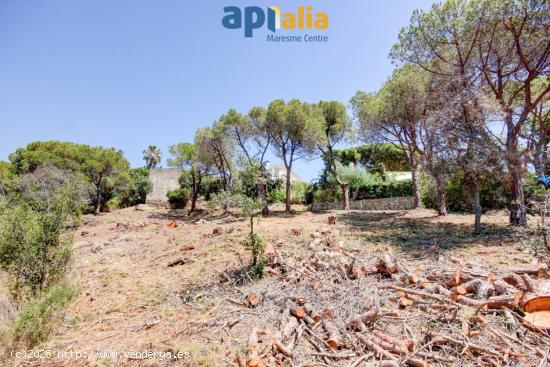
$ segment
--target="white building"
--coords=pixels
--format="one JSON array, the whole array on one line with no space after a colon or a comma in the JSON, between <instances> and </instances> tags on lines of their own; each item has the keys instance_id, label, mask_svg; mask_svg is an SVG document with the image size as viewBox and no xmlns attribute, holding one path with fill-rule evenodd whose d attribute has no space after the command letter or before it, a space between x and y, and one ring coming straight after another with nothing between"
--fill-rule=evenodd
<instances>
[{"instance_id":1,"label":"white building","mask_svg":"<svg viewBox=\"0 0 550 367\"><path fill-rule=\"evenodd\" d=\"M286 182L286 169L284 165L285 164L268 164L266 167L272 178L277 179L281 179ZM291 184L295 183L306 182L302 179L292 171L291 170L290 177L290 182Z\"/></svg>"}]
</instances>

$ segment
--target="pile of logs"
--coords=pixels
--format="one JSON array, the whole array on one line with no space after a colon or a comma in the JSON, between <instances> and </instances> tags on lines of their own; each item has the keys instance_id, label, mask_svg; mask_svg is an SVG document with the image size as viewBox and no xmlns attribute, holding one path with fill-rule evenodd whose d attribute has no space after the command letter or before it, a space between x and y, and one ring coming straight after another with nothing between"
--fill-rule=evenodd
<instances>
[{"instance_id":1,"label":"pile of logs","mask_svg":"<svg viewBox=\"0 0 550 367\"><path fill-rule=\"evenodd\" d=\"M354 253L341 249L325 249L321 252L315 252L306 258L296 258L289 255L277 255L272 259L270 273L278 276L261 288L257 284L253 294L243 294L242 307L253 307L258 314L262 315L263 327L256 323L251 329L245 353L237 353L234 360L227 363L241 367L297 365L306 366L389 366L545 366L550 357L550 334L527 324L521 315L523 303L536 295L546 267L540 264L518 269L510 269L501 275L466 264L456 259L435 262L413 270L391 252L376 256L357 257Z\"/></svg>"}]
</instances>

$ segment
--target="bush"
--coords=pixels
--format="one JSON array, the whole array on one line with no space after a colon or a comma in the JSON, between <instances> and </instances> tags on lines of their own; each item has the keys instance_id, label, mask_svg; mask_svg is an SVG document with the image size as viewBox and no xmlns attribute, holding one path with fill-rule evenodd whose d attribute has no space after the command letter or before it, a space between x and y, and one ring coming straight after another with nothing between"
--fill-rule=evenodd
<instances>
[{"instance_id":1,"label":"bush","mask_svg":"<svg viewBox=\"0 0 550 367\"><path fill-rule=\"evenodd\" d=\"M62 278L68 266L71 256L71 236L66 229L69 224L79 223L80 206L73 183L69 181L57 188L50 188L50 192L41 191L41 187L27 186L28 191L22 191L17 198L9 203L3 201L0 205L0 269L4 270L13 278L15 295L20 298L24 298L28 291L33 296L52 285Z\"/></svg>"},{"instance_id":2,"label":"bush","mask_svg":"<svg viewBox=\"0 0 550 367\"><path fill-rule=\"evenodd\" d=\"M294 204L305 204L307 203L307 199L306 197L311 185L307 183L299 182L301 183L297 183L291 184L291 203Z\"/></svg>"},{"instance_id":3,"label":"bush","mask_svg":"<svg viewBox=\"0 0 550 367\"><path fill-rule=\"evenodd\" d=\"M63 282L43 293L40 298L35 299L25 302L22 306L16 318L14 324L1 336L6 345L9 344L8 340L14 341L27 347L31 347L46 339L53 329L60 318L62 312L70 302L78 294L78 289L69 283Z\"/></svg>"},{"instance_id":4,"label":"bush","mask_svg":"<svg viewBox=\"0 0 550 367\"><path fill-rule=\"evenodd\" d=\"M129 170L129 186L128 191L116 198L118 201L118 206L123 207L134 206L140 204L145 203L146 197L152 190L153 186L149 178L149 170L145 168L138 168ZM109 205L112 209L115 204Z\"/></svg>"},{"instance_id":5,"label":"bush","mask_svg":"<svg viewBox=\"0 0 550 367\"><path fill-rule=\"evenodd\" d=\"M189 194L187 189L181 188L180 188L168 191L166 195L171 207L175 209L184 209L187 203Z\"/></svg>"},{"instance_id":6,"label":"bush","mask_svg":"<svg viewBox=\"0 0 550 367\"><path fill-rule=\"evenodd\" d=\"M356 193L354 193L354 198L357 200L367 199L384 198L399 197L412 196L413 193L411 180L405 180L395 181L371 182L358 188Z\"/></svg>"},{"instance_id":7,"label":"bush","mask_svg":"<svg viewBox=\"0 0 550 367\"><path fill-rule=\"evenodd\" d=\"M472 212L473 206L473 193L468 181L463 172L458 171L448 177L445 191L447 200L446 204L449 211L454 212ZM491 176L485 178L481 186L480 195L480 200L483 210L503 209L509 205L510 191L506 178L499 174ZM421 191L421 199L423 204L426 208L433 209L437 209L437 194L434 180L430 175L422 174L419 179ZM527 198L529 195L529 190L526 185L525 193Z\"/></svg>"},{"instance_id":8,"label":"bush","mask_svg":"<svg viewBox=\"0 0 550 367\"><path fill-rule=\"evenodd\" d=\"M251 265L254 266L258 265L258 263L261 263L262 258L261 258L265 250L266 245L264 240L258 235L254 233L249 236L246 240L242 241L242 245L248 250L251 251Z\"/></svg>"},{"instance_id":9,"label":"bush","mask_svg":"<svg viewBox=\"0 0 550 367\"><path fill-rule=\"evenodd\" d=\"M279 188L268 192L268 198L270 203L281 203L285 202L286 194L285 195L285 190L281 188Z\"/></svg>"}]
</instances>

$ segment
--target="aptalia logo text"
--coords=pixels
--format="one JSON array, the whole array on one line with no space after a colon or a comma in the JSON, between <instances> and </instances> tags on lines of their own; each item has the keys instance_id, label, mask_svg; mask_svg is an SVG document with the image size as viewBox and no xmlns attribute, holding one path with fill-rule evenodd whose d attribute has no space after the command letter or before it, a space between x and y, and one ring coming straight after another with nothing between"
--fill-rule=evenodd
<instances>
[{"instance_id":1,"label":"aptalia logo text","mask_svg":"<svg viewBox=\"0 0 550 367\"><path fill-rule=\"evenodd\" d=\"M329 17L327 13L315 11L312 6L298 6L295 12L282 12L280 6L269 6L265 10L257 6L249 6L242 9L236 6L228 6L223 9L225 14L222 20L222 25L228 29L239 29L244 28L244 36L248 38L253 37L254 30L261 28L265 25L269 31L276 32L280 29L287 30L326 30L329 26ZM327 36L309 36L309 38L323 38L326 42ZM272 41L276 41L279 39L272 36ZM303 39L308 39L307 34ZM282 41L287 38L281 38Z\"/></svg>"}]
</instances>

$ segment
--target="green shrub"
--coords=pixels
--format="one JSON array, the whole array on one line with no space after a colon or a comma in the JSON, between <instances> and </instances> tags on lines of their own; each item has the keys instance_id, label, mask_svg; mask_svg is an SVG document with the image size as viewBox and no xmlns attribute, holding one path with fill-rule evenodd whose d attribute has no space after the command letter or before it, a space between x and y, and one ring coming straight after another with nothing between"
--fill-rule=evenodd
<instances>
[{"instance_id":1,"label":"green shrub","mask_svg":"<svg viewBox=\"0 0 550 367\"><path fill-rule=\"evenodd\" d=\"M448 177L445 190L446 194L446 205L448 210L452 212L472 212L473 206L473 193L470 185L463 172L458 171ZM494 175L485 178L481 185L480 198L481 205L484 210L501 209L507 207L509 203L510 191L506 178L501 175ZM434 180L429 174L422 174L419 179L421 198L423 204L426 208L437 209L437 194ZM527 197L529 197L529 190L526 185L525 192Z\"/></svg>"},{"instance_id":2,"label":"green shrub","mask_svg":"<svg viewBox=\"0 0 550 367\"><path fill-rule=\"evenodd\" d=\"M189 193L187 189L181 188L180 188L168 191L166 195L169 202L172 208L176 208L181 209L185 208L186 205L188 200Z\"/></svg>"},{"instance_id":3,"label":"green shrub","mask_svg":"<svg viewBox=\"0 0 550 367\"><path fill-rule=\"evenodd\" d=\"M257 265L260 258L263 254L265 250L266 245L264 240L257 234L253 233L247 239L242 242L242 244L246 249L250 251L252 256L251 261L252 266Z\"/></svg>"},{"instance_id":4,"label":"green shrub","mask_svg":"<svg viewBox=\"0 0 550 367\"><path fill-rule=\"evenodd\" d=\"M145 168L137 168L129 170L129 186L126 192L114 198L109 205L109 208L134 206L140 204L145 203L146 197L152 190L153 186L149 178L149 170Z\"/></svg>"},{"instance_id":5,"label":"green shrub","mask_svg":"<svg viewBox=\"0 0 550 367\"><path fill-rule=\"evenodd\" d=\"M270 202L273 203L280 203L285 202L286 194L285 195L285 190L281 188L279 188L268 192L268 197Z\"/></svg>"},{"instance_id":6,"label":"green shrub","mask_svg":"<svg viewBox=\"0 0 550 367\"><path fill-rule=\"evenodd\" d=\"M411 180L406 180L394 181L389 181L373 182L363 185L356 190L358 191L352 193L356 200L380 198L403 197L408 196L412 196L412 184Z\"/></svg>"},{"instance_id":7,"label":"green shrub","mask_svg":"<svg viewBox=\"0 0 550 367\"><path fill-rule=\"evenodd\" d=\"M12 277L15 294L18 298L24 298L28 290L32 296L54 284L63 277L70 261L72 250L71 242L72 236L67 230L67 225L73 225L79 222L80 206L72 182L68 181L59 188L50 188L50 192L42 192L40 187L29 186L27 191L22 191L16 199L8 204L4 201L0 203L0 269L5 271Z\"/></svg>"},{"instance_id":8,"label":"green shrub","mask_svg":"<svg viewBox=\"0 0 550 367\"><path fill-rule=\"evenodd\" d=\"M311 185L307 183L302 182L298 183L291 184L291 203L294 204L305 204L307 203L307 199L306 197Z\"/></svg>"},{"instance_id":9,"label":"green shrub","mask_svg":"<svg viewBox=\"0 0 550 367\"><path fill-rule=\"evenodd\" d=\"M78 290L75 286L63 281L42 294L40 298L34 299L23 303L14 323L2 337L6 343L6 339L10 339L16 343L31 347L46 339L54 328L57 322L61 318L62 312L77 294Z\"/></svg>"}]
</instances>

